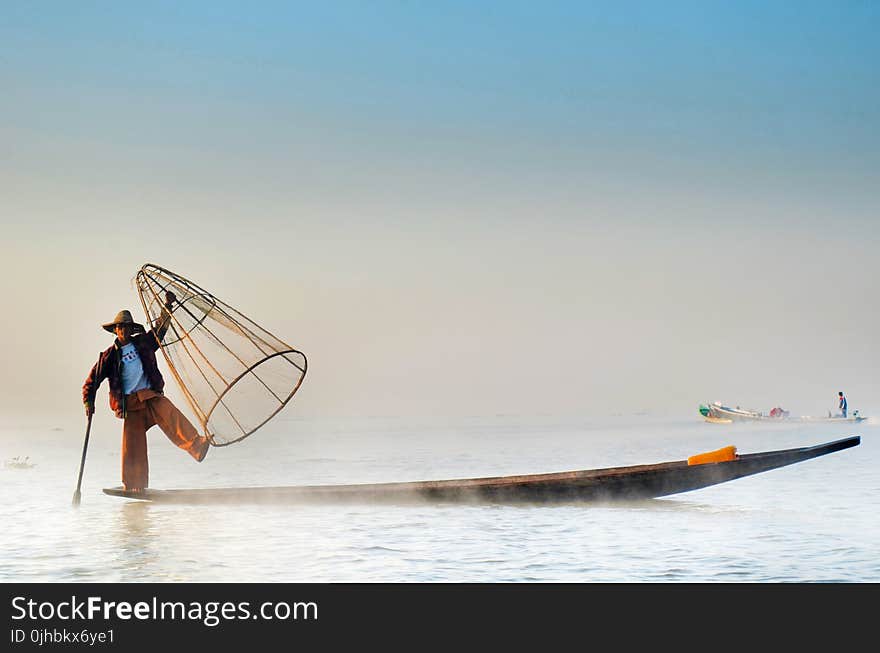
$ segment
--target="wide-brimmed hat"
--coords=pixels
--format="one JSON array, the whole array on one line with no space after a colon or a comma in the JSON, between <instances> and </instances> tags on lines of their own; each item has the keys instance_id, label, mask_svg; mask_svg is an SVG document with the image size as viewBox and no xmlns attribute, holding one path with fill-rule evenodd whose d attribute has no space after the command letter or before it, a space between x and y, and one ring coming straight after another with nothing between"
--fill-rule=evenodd
<instances>
[{"instance_id":1,"label":"wide-brimmed hat","mask_svg":"<svg viewBox=\"0 0 880 653\"><path fill-rule=\"evenodd\" d=\"M144 333L145 331L143 325L135 322L129 310L121 310L115 317L113 321L103 324L102 327L107 331L113 333L116 325L121 324L130 324L132 328L132 333Z\"/></svg>"}]
</instances>

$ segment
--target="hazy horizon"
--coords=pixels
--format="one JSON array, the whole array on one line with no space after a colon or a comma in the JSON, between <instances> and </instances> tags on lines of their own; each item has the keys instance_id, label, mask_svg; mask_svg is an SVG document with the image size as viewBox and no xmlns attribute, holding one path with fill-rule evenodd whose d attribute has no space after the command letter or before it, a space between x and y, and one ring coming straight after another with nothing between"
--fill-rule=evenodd
<instances>
[{"instance_id":1,"label":"hazy horizon","mask_svg":"<svg viewBox=\"0 0 880 653\"><path fill-rule=\"evenodd\" d=\"M548 3L264 3L244 9L237 3L122 5L94 2L44 7L14 1L4 5L0 137L4 235L0 263L7 310L2 329L6 373L0 381L0 419L9 424L34 417L67 421L81 416L80 388L90 367L114 338L99 327L123 307L144 318L132 281L141 264L153 262L190 278L307 355L310 370L284 416L364 415L610 414L651 409L696 416L698 403L715 400L765 410L779 404L797 414L823 414L846 391L851 409L880 415L880 318L875 280L880 277L880 44L880 6L872 3ZM106 384L99 391L98 412L109 420Z\"/></svg>"}]
</instances>

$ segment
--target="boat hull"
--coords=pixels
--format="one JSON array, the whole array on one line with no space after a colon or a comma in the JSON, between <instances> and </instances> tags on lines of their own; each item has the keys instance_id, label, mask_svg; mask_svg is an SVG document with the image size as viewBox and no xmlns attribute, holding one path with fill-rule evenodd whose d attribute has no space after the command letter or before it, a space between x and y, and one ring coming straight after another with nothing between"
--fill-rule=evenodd
<instances>
[{"instance_id":1,"label":"boat hull","mask_svg":"<svg viewBox=\"0 0 880 653\"><path fill-rule=\"evenodd\" d=\"M860 436L847 438L809 447L739 455L733 460L691 466L684 460L644 465L516 476L373 484L152 490L133 493L120 487L103 489L104 493L112 496L166 503L279 503L283 504L314 503L515 503L595 502L648 499L691 491L797 463L858 445Z\"/></svg>"}]
</instances>

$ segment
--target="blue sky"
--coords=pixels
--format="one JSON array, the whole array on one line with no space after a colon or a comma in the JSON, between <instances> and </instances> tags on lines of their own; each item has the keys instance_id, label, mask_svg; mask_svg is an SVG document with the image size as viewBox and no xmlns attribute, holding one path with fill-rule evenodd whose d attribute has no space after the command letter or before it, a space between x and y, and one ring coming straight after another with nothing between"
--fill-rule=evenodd
<instances>
[{"instance_id":1,"label":"blue sky","mask_svg":"<svg viewBox=\"0 0 880 653\"><path fill-rule=\"evenodd\" d=\"M107 334L94 327L125 307L138 308L130 280L143 262L155 262L190 277L310 355L310 373L295 408L309 414L558 412L592 414L650 406L690 412L701 401L717 399L763 408L780 403L802 413L822 411L843 388L853 403L880 410L876 299L880 149L880 4L868 2L608 2L149 3L9 3L0 22L0 73L5 99L0 105L0 186L4 192L3 291L21 315L62 315L68 329L44 343L25 320L3 325L8 358L20 373L2 381L0 411L7 415L51 408L64 415L78 413L78 387ZM34 372L57 366L50 379Z\"/></svg>"}]
</instances>

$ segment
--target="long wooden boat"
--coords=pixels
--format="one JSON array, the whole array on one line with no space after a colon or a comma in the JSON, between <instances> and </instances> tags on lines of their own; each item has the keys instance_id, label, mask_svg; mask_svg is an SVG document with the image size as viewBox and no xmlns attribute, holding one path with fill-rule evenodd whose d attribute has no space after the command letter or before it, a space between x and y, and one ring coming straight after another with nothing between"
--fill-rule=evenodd
<instances>
[{"instance_id":1,"label":"long wooden boat","mask_svg":"<svg viewBox=\"0 0 880 653\"><path fill-rule=\"evenodd\" d=\"M825 416L791 416L788 411L777 409L768 413L753 410L727 406L717 402L699 405L699 412L708 422L719 423L730 423L736 421L800 422L835 423L860 423L868 418L860 415L858 409L847 417L829 415Z\"/></svg>"},{"instance_id":2,"label":"long wooden boat","mask_svg":"<svg viewBox=\"0 0 880 653\"><path fill-rule=\"evenodd\" d=\"M372 484L149 490L136 493L129 492L120 487L103 489L107 495L157 502L197 504L202 503L392 503L437 502L469 503L578 502L646 499L691 491L811 459L858 445L861 437L852 437L808 447L736 455L730 460L689 465L696 458L652 464L600 469L513 476Z\"/></svg>"}]
</instances>

